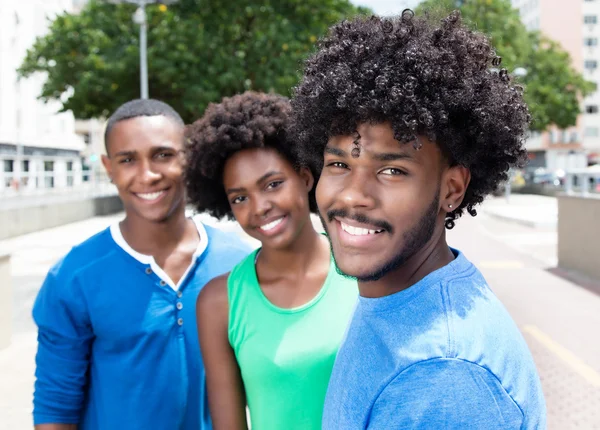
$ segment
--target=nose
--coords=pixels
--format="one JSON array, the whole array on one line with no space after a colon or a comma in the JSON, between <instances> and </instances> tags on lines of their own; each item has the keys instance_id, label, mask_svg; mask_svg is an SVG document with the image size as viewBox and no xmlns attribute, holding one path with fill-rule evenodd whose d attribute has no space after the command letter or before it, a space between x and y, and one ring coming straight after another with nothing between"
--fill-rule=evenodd
<instances>
[{"instance_id":1,"label":"nose","mask_svg":"<svg viewBox=\"0 0 600 430\"><path fill-rule=\"evenodd\" d=\"M254 214L259 217L263 218L267 216L273 207L273 205L269 198L265 196L255 196L252 200L254 204L252 209Z\"/></svg>"},{"instance_id":2,"label":"nose","mask_svg":"<svg viewBox=\"0 0 600 430\"><path fill-rule=\"evenodd\" d=\"M162 175L160 172L155 169L151 162L147 161L143 161L145 162L140 163L140 170L138 173L139 177L139 181L145 184L151 184L161 179Z\"/></svg>"},{"instance_id":3,"label":"nose","mask_svg":"<svg viewBox=\"0 0 600 430\"><path fill-rule=\"evenodd\" d=\"M337 198L344 207L351 208L369 209L375 206L375 200L373 178L370 177L367 172L362 172L358 169L354 169L351 173L348 174L338 194Z\"/></svg>"}]
</instances>

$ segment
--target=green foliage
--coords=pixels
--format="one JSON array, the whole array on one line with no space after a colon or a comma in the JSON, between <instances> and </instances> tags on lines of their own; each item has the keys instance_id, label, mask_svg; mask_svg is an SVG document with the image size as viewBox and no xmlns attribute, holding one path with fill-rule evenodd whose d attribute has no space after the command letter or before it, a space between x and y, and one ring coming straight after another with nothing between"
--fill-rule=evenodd
<instances>
[{"instance_id":1,"label":"green foliage","mask_svg":"<svg viewBox=\"0 0 600 430\"><path fill-rule=\"evenodd\" d=\"M353 7L348 0L238 0L230 2L219 0L182 0L170 6L153 5L147 7L148 33L148 68L150 97L170 103L188 123L201 116L208 103L249 89L288 95L298 80L301 62L313 48L315 41L326 33L329 26L345 18L370 12L366 9ZM63 110L72 110L77 118L105 117L122 103L139 97L139 27L131 21L135 6L127 4L112 4L97 0L91 0L78 15L64 13L52 21L49 34L37 39L28 52L19 72L23 78L38 72L45 72L47 76L40 98L62 100Z\"/></svg>"},{"instance_id":2,"label":"green foliage","mask_svg":"<svg viewBox=\"0 0 600 430\"><path fill-rule=\"evenodd\" d=\"M527 71L527 76L515 78L526 87L524 95L533 118L531 130L542 131L554 124L563 129L575 125L580 111L580 99L595 90L594 84L586 81L581 74L574 69L569 55L559 44L536 32L528 32L520 20L518 11L512 7L510 0L425 0L417 9L417 13L429 13L432 18L439 19L455 9L460 9L464 21L473 29L488 34L497 53L502 59L502 66L512 73L519 66Z\"/></svg>"}]
</instances>

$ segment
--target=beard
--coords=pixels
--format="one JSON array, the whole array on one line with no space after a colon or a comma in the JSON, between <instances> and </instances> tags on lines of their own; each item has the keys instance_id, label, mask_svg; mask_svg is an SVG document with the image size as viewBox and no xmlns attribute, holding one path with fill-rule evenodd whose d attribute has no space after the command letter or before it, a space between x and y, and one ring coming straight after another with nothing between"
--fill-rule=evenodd
<instances>
[{"instance_id":1,"label":"beard","mask_svg":"<svg viewBox=\"0 0 600 430\"><path fill-rule=\"evenodd\" d=\"M342 271L338 266L328 230L327 224L319 212L319 216L326 232L329 240L331 255L333 256L337 273L347 278L354 279L360 282L372 282L380 279L389 273L401 267L412 257L427 244L434 234L439 210L439 188L433 200L427 208L417 224L403 235L404 245L395 256L382 264L376 267L369 273L353 276Z\"/></svg>"}]
</instances>

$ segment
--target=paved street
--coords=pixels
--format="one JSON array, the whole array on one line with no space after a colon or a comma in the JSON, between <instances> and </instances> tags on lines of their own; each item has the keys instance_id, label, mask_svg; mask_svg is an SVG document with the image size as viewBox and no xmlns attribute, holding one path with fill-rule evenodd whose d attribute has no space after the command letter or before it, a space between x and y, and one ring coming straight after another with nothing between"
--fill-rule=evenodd
<instances>
[{"instance_id":1,"label":"paved street","mask_svg":"<svg viewBox=\"0 0 600 430\"><path fill-rule=\"evenodd\" d=\"M486 203L477 217L464 216L449 234L449 243L463 251L482 271L521 329L530 347L539 370L548 406L549 430L600 429L600 344L597 333L600 322L600 296L552 274L549 270L556 264L556 236L551 211L544 211L548 221L533 225L510 221L510 216L494 216L493 209L511 215L499 198ZM14 333L11 347L0 351L0 429L18 430L31 428L31 407L35 346L35 329L30 316L31 306L43 277L51 264L75 244L120 218L120 216L100 217L69 225L0 242L0 249L9 249L13 254ZM520 196L510 203L520 211L527 206L528 198ZM240 231L234 222L220 223L223 229ZM536 207L545 202L550 208L555 202L548 200L534 202Z\"/></svg>"}]
</instances>

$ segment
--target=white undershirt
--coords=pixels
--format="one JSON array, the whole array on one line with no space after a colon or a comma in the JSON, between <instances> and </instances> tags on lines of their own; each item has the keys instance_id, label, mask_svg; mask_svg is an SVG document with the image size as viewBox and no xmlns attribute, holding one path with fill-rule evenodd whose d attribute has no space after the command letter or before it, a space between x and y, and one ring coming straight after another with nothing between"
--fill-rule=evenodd
<instances>
[{"instance_id":1,"label":"white undershirt","mask_svg":"<svg viewBox=\"0 0 600 430\"><path fill-rule=\"evenodd\" d=\"M133 249L126 241L123 236L118 222L110 226L111 235L116 244L126 252L142 264L149 265L156 275L174 289L173 290L177 291L193 266L196 260L204 251L208 244L208 238L205 228L198 215L191 218L197 229L200 240L197 248L192 257L190 265L180 279L178 284L175 284L168 274L157 264L153 256L141 254Z\"/></svg>"}]
</instances>

